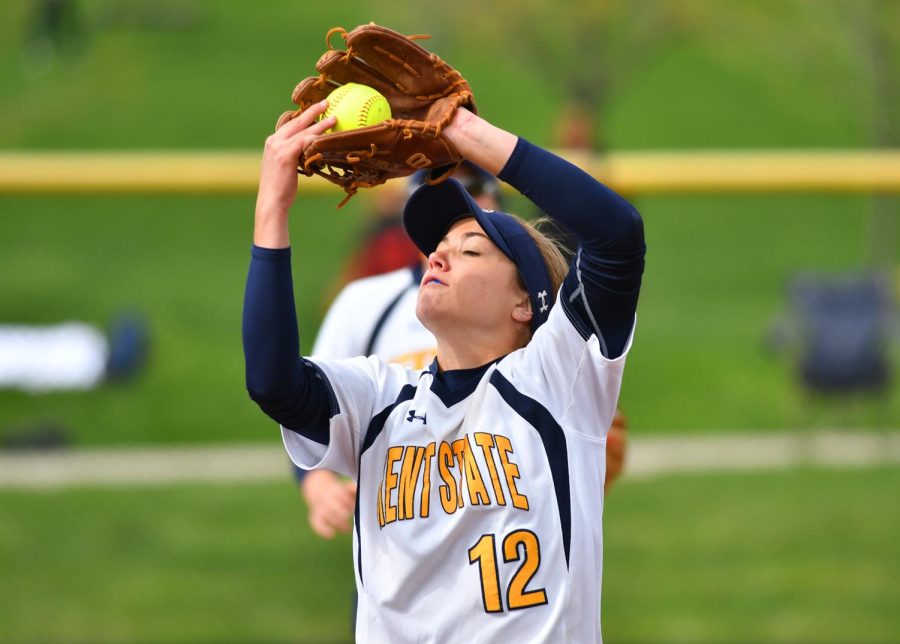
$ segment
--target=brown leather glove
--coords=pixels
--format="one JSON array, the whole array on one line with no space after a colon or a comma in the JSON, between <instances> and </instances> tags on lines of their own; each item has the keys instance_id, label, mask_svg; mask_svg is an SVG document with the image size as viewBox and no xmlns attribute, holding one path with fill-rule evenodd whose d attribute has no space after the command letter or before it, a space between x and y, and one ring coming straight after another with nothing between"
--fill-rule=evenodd
<instances>
[{"instance_id":1,"label":"brown leather glove","mask_svg":"<svg viewBox=\"0 0 900 644\"><path fill-rule=\"evenodd\" d=\"M315 173L342 187L347 193L344 203L360 188L379 185L392 178L404 177L424 168L447 168L429 181L436 183L449 176L463 159L452 144L441 132L461 106L476 112L471 88L461 74L435 55L413 41L431 37L426 35L406 36L370 22L348 32L341 28L332 28L325 37L328 48L316 64L320 76L305 78L294 90L292 100L301 109L283 114L278 121L276 129L299 114L309 106L326 98L336 87L352 82L370 86L385 96L391 107L392 118L372 126L323 135L305 149L299 160L298 171L309 176ZM329 41L336 32L346 41L347 50L335 50Z\"/></svg>"}]
</instances>

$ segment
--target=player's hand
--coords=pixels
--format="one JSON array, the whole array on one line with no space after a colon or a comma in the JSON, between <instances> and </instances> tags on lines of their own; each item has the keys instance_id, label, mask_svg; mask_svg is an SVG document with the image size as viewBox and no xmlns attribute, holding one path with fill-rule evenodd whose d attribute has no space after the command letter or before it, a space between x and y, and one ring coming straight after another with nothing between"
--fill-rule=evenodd
<instances>
[{"instance_id":1,"label":"player's hand","mask_svg":"<svg viewBox=\"0 0 900 644\"><path fill-rule=\"evenodd\" d=\"M617 409L607 435L606 454L606 476L603 489L608 492L614 482L620 475L624 467L627 437L627 421L621 410Z\"/></svg>"},{"instance_id":2,"label":"player's hand","mask_svg":"<svg viewBox=\"0 0 900 644\"><path fill-rule=\"evenodd\" d=\"M266 139L261 167L260 179L256 207L256 224L253 243L266 248L282 248L290 245L287 236L287 214L296 197L298 160L303 150L336 122L333 116L320 121L316 119L327 109L327 101L322 101L311 106L297 117L282 123L280 127Z\"/></svg>"},{"instance_id":3,"label":"player's hand","mask_svg":"<svg viewBox=\"0 0 900 644\"><path fill-rule=\"evenodd\" d=\"M315 470L307 473L303 480L302 491L308 506L308 513L310 525L315 533L323 538L330 539L338 532L345 533L351 530L351 518L354 512L357 486L353 481L346 480L327 470Z\"/></svg>"}]
</instances>

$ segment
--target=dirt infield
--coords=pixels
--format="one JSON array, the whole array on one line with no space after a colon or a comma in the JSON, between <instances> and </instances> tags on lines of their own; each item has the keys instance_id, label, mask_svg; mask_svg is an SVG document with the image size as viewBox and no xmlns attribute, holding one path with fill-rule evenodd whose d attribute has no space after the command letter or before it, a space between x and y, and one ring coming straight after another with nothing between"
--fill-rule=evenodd
<instances>
[{"instance_id":1,"label":"dirt infield","mask_svg":"<svg viewBox=\"0 0 900 644\"><path fill-rule=\"evenodd\" d=\"M243 481L267 481L290 478L288 459L280 443L195 446L180 448L106 448L32 452L26 451L0 452L0 488L57 488L77 486L137 486L193 482L221 483ZM768 470L807 466L824 467L868 467L882 465L900 465L900 430L879 432L848 430L790 432L764 435L736 434L708 436L631 436L624 477L631 479L643 479L677 473L694 472Z\"/></svg>"}]
</instances>

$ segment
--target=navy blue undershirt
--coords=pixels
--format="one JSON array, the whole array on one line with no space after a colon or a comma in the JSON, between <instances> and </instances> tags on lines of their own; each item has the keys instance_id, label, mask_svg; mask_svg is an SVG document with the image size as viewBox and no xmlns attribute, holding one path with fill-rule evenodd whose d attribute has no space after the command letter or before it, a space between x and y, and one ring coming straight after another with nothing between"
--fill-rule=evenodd
<instances>
[{"instance_id":1,"label":"navy blue undershirt","mask_svg":"<svg viewBox=\"0 0 900 644\"><path fill-rule=\"evenodd\" d=\"M633 324L643 270L645 249L642 219L630 203L579 168L521 138L499 177L520 191L579 240L579 249L562 288L562 303L570 320L583 336L598 335L604 355L612 359L622 354ZM329 385L315 366L301 358L291 271L291 249L266 249L253 246L244 300L243 336L248 394L267 414L282 425L325 445L328 441L328 419L338 411ZM442 372L440 380L448 390L464 389L484 368Z\"/></svg>"}]
</instances>

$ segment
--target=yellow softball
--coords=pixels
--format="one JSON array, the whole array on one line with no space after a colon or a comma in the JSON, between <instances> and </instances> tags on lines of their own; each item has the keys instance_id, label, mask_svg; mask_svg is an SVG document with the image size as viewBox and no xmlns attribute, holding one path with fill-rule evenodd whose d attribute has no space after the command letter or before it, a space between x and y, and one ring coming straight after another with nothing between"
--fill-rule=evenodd
<instances>
[{"instance_id":1,"label":"yellow softball","mask_svg":"<svg viewBox=\"0 0 900 644\"><path fill-rule=\"evenodd\" d=\"M320 118L324 119L333 115L337 118L335 126L326 132L333 132L344 131L374 125L391 118L391 111L390 106L386 98L376 90L366 85L355 83L347 83L332 91L327 97L328 107Z\"/></svg>"}]
</instances>

